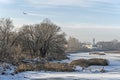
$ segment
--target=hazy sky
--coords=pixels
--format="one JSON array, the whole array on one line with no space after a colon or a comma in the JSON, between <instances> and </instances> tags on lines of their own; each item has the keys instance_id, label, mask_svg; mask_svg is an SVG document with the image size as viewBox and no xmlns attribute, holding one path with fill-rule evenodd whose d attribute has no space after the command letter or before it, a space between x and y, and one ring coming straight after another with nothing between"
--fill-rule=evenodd
<instances>
[{"instance_id":1,"label":"hazy sky","mask_svg":"<svg viewBox=\"0 0 120 80\"><path fill-rule=\"evenodd\" d=\"M92 41L92 38L96 38L97 41L104 40L109 40L116 39L120 40L120 0L0 0L0 18L11 18L16 26L20 26L24 24L30 24L37 23L41 22L44 18L48 18L53 22L58 25L62 27L62 31L66 32L68 36L74 36L82 41ZM27 15L23 15L23 11L27 13Z\"/></svg>"}]
</instances>

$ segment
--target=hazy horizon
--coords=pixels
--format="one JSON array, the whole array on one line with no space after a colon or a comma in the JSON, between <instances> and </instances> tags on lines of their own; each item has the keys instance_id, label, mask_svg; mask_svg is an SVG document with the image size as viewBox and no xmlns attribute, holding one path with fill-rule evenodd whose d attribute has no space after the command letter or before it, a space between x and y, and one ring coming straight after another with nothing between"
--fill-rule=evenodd
<instances>
[{"instance_id":1,"label":"hazy horizon","mask_svg":"<svg viewBox=\"0 0 120 80\"><path fill-rule=\"evenodd\" d=\"M51 0L53 1L47 0L19 0L21 1L15 0L0 0L0 18L11 18L16 26L20 26L24 24L31 24L40 23L43 19L48 18L54 23L61 27L63 32L64 32L68 35L66 36L73 36L77 38L81 41L85 41L92 42L92 38L96 38L96 41L110 41L114 39L116 39L120 41L120 18L120 1L118 0L76 0ZM25 13L27 14L22 14Z\"/></svg>"}]
</instances>

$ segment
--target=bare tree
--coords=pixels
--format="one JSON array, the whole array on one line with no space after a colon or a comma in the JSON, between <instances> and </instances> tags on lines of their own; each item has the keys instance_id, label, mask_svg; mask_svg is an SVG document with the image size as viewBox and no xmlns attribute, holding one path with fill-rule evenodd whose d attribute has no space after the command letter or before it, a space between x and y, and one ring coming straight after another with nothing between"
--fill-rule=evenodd
<instances>
[{"instance_id":1,"label":"bare tree","mask_svg":"<svg viewBox=\"0 0 120 80\"><path fill-rule=\"evenodd\" d=\"M67 51L70 52L74 52L79 51L81 46L79 40L73 37L69 37L68 42L68 46Z\"/></svg>"},{"instance_id":2,"label":"bare tree","mask_svg":"<svg viewBox=\"0 0 120 80\"><path fill-rule=\"evenodd\" d=\"M12 32L14 27L11 20L10 19L6 19L2 18L1 20L0 18L0 50L2 55L2 52L5 56L4 52L5 54L9 48L10 50L11 41L12 43L12 36L13 38L12 34L13 36L13 32Z\"/></svg>"},{"instance_id":3,"label":"bare tree","mask_svg":"<svg viewBox=\"0 0 120 80\"><path fill-rule=\"evenodd\" d=\"M24 47L27 47L32 53L42 57L45 57L47 53L54 52L60 50L63 52L64 52L64 46L65 42L66 42L64 33L61 33L60 30L61 30L60 27L59 27L51 22L47 19L42 22L43 23L32 25L24 25L20 32L21 33L25 34L20 38L24 41L21 41L24 43L22 43Z\"/></svg>"}]
</instances>

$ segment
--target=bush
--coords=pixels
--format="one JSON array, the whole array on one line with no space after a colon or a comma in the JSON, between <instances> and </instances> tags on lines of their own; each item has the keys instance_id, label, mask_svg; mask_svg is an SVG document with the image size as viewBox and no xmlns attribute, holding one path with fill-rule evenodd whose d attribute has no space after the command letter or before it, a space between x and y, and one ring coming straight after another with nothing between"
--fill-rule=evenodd
<instances>
[{"instance_id":1,"label":"bush","mask_svg":"<svg viewBox=\"0 0 120 80\"><path fill-rule=\"evenodd\" d=\"M77 66L86 67L94 65L106 66L110 64L109 63L108 60L104 59L94 58L92 59L83 59L75 60L70 63L72 66Z\"/></svg>"}]
</instances>

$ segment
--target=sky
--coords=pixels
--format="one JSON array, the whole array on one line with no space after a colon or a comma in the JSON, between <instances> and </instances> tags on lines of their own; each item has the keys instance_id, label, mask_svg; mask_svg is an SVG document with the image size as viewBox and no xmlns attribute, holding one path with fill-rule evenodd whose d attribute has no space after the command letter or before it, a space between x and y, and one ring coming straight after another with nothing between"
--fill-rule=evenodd
<instances>
[{"instance_id":1,"label":"sky","mask_svg":"<svg viewBox=\"0 0 120 80\"><path fill-rule=\"evenodd\" d=\"M73 36L81 41L87 41L91 42L94 37L96 40L97 41L109 41L115 39L119 40L120 41L120 0L0 0L0 18L10 18L12 19L15 26L18 27L22 26L24 24L32 24L39 23L46 18L48 18L54 23L61 27L63 32L65 32L67 36ZM23 12L27 13L25 16L23 13Z\"/></svg>"}]
</instances>

